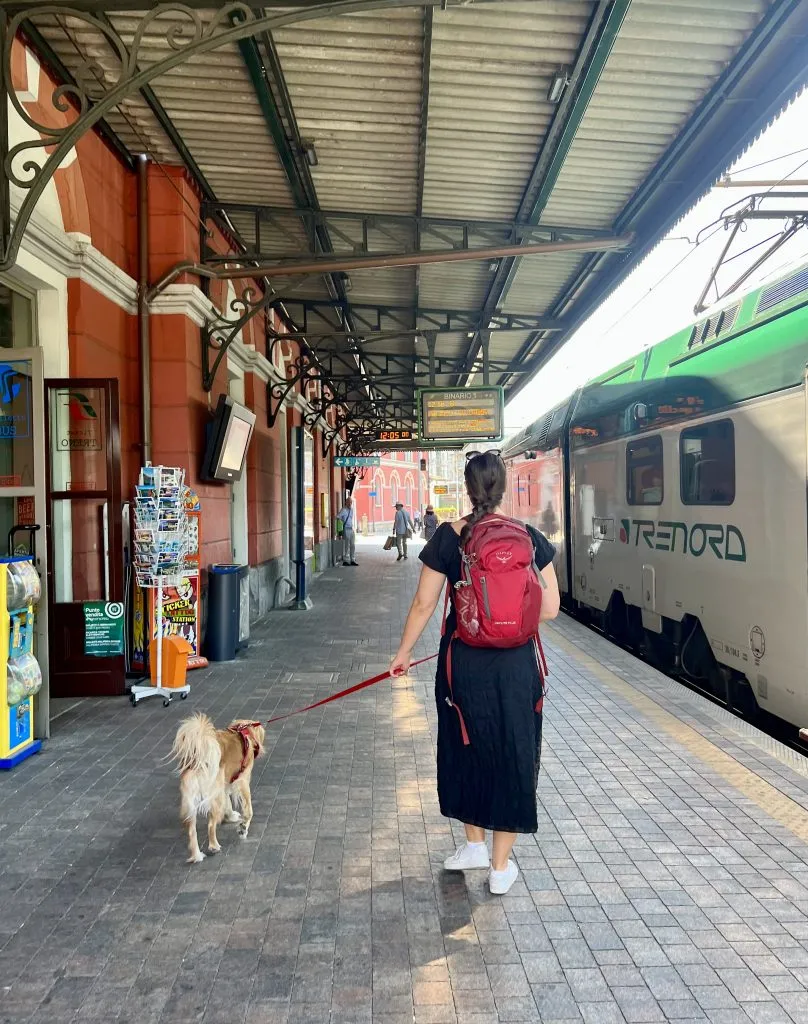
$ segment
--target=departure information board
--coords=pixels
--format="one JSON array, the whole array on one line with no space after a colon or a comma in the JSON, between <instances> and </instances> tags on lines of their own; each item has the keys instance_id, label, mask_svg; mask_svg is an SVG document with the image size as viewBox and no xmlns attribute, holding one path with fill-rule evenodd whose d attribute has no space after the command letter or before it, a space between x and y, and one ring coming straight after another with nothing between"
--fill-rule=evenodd
<instances>
[{"instance_id":1,"label":"departure information board","mask_svg":"<svg viewBox=\"0 0 808 1024\"><path fill-rule=\"evenodd\" d=\"M424 441L461 441L465 442L482 441L500 441L503 436L504 414L504 390L496 385L463 389L429 388L419 390L418 401L420 436Z\"/></svg>"}]
</instances>

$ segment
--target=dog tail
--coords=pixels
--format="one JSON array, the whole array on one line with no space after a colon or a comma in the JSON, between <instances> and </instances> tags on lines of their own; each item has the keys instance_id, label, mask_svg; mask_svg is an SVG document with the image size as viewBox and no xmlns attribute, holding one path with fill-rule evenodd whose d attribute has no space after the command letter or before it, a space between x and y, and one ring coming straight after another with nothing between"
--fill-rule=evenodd
<instances>
[{"instance_id":1,"label":"dog tail","mask_svg":"<svg viewBox=\"0 0 808 1024\"><path fill-rule=\"evenodd\" d=\"M214 725L210 718L204 714L198 712L182 721L177 731L171 753L171 758L176 761L181 774L191 771L207 779L214 779L220 768L221 752Z\"/></svg>"}]
</instances>

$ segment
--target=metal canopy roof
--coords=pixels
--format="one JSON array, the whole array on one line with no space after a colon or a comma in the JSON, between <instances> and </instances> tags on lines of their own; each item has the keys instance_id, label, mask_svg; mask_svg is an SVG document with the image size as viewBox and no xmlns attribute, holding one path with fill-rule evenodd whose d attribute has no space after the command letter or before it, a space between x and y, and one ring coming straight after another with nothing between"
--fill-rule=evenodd
<instances>
[{"instance_id":1,"label":"metal canopy roof","mask_svg":"<svg viewBox=\"0 0 808 1024\"><path fill-rule=\"evenodd\" d=\"M333 380L332 395L375 424L411 426L415 386L501 382L512 396L808 79L804 50L808 29L808 5L798 0L485 0L412 4L396 0L323 3L301 0L255 8L191 1L187 11L148 0L80 0L59 4L6 2L0 8L21 12L23 32L51 71L64 81L87 82L88 67L103 95L121 76L116 40L136 52L136 71L164 59L171 49L167 30L199 20L202 32L263 17L261 29L185 59L127 96L105 115L105 130L123 152L185 165L205 199L204 214L231 228L243 268L259 269L269 288L261 306L274 305L310 350L309 366ZM231 276L221 259L203 252L205 276ZM267 20L297 11L311 19L267 27ZM545 245L549 251L519 256L517 247Z\"/></svg>"}]
</instances>

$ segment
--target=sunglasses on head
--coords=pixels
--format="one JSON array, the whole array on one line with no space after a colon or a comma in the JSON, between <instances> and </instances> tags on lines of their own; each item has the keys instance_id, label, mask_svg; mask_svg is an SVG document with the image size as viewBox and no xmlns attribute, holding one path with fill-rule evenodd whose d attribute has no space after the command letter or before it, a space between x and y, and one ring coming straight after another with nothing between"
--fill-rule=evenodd
<instances>
[{"instance_id":1,"label":"sunglasses on head","mask_svg":"<svg viewBox=\"0 0 808 1024\"><path fill-rule=\"evenodd\" d=\"M501 457L501 449L490 449L486 451L474 450L467 452L465 457L467 462L474 458L487 454L491 454L497 457Z\"/></svg>"}]
</instances>

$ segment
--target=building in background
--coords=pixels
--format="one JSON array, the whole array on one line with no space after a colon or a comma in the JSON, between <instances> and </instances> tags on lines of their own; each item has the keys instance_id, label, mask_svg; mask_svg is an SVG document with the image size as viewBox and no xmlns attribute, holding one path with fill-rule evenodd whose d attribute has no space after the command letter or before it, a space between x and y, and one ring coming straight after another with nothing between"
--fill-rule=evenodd
<instances>
[{"instance_id":1,"label":"building in background","mask_svg":"<svg viewBox=\"0 0 808 1024\"><path fill-rule=\"evenodd\" d=\"M393 522L396 502L400 501L411 515L423 512L430 499L430 461L434 456L435 452L399 451L378 452L382 465L361 470L353 490L357 519L357 529L364 534L382 533L390 529Z\"/></svg>"},{"instance_id":2,"label":"building in background","mask_svg":"<svg viewBox=\"0 0 808 1024\"><path fill-rule=\"evenodd\" d=\"M444 521L458 518L469 510L464 481L465 456L462 451L443 450L430 452L430 499L440 520Z\"/></svg>"}]
</instances>

